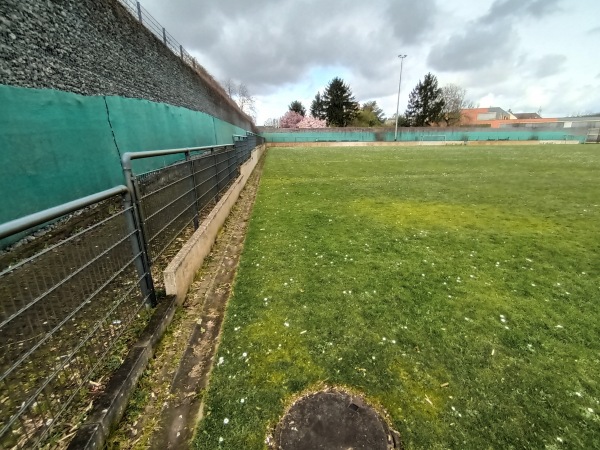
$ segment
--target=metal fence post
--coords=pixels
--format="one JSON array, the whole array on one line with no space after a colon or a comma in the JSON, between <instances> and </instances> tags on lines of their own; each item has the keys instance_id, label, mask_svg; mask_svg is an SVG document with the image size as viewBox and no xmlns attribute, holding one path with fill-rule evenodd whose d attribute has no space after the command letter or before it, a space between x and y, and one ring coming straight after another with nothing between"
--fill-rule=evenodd
<instances>
[{"instance_id":1,"label":"metal fence post","mask_svg":"<svg viewBox=\"0 0 600 450\"><path fill-rule=\"evenodd\" d=\"M150 236L147 230L147 227L144 212L141 205L141 196L139 186L138 178L131 173L131 178L133 189L133 198L136 215L140 229L141 234L142 238L143 248L145 250L147 257L149 266L153 265L152 264L152 257L149 250L149 245L152 238Z\"/></svg>"},{"instance_id":2,"label":"metal fence post","mask_svg":"<svg viewBox=\"0 0 600 450\"><path fill-rule=\"evenodd\" d=\"M226 162L227 166L227 180L226 185L227 185L231 182L232 178L232 156L235 157L234 149L232 148L227 150L226 149L227 154L227 158Z\"/></svg>"},{"instance_id":3,"label":"metal fence post","mask_svg":"<svg viewBox=\"0 0 600 450\"><path fill-rule=\"evenodd\" d=\"M148 299L149 306L156 306L156 296L155 292L147 254L144 248L142 231L136 219L136 206L132 198L131 192L129 191L123 195L123 202L126 213L126 218L128 230L131 234L130 240L133 254L136 255L134 263L138 274L141 277L140 286L143 296Z\"/></svg>"},{"instance_id":4,"label":"metal fence post","mask_svg":"<svg viewBox=\"0 0 600 450\"><path fill-rule=\"evenodd\" d=\"M163 42L166 46L167 44L166 29L163 27L162 26Z\"/></svg>"},{"instance_id":5,"label":"metal fence post","mask_svg":"<svg viewBox=\"0 0 600 450\"><path fill-rule=\"evenodd\" d=\"M199 201L197 193L197 184L195 166L194 161L192 160L190 152L186 150L185 155L185 160L189 163L192 176L192 187L194 198L195 209L194 216L194 228L198 230L199 224Z\"/></svg>"},{"instance_id":6,"label":"metal fence post","mask_svg":"<svg viewBox=\"0 0 600 450\"><path fill-rule=\"evenodd\" d=\"M140 201L139 190L137 186L137 180L132 173L131 160L125 157L128 155L126 153L123 158L122 165L127 187L130 194L133 205L134 216L137 226L138 224L141 240L141 246L148 269L152 266L152 261L148 249L149 242L147 233L140 208Z\"/></svg>"},{"instance_id":7,"label":"metal fence post","mask_svg":"<svg viewBox=\"0 0 600 450\"><path fill-rule=\"evenodd\" d=\"M234 138L234 145L236 161L236 164L238 168L241 167L242 161L241 153L240 149L239 140L238 140Z\"/></svg>"},{"instance_id":8,"label":"metal fence post","mask_svg":"<svg viewBox=\"0 0 600 450\"><path fill-rule=\"evenodd\" d=\"M213 148L211 152L213 159L215 170L215 178L217 191L215 197L216 200L218 200L220 195L220 182L219 177L220 179L219 172L218 161L217 157L217 153L215 153Z\"/></svg>"},{"instance_id":9,"label":"metal fence post","mask_svg":"<svg viewBox=\"0 0 600 450\"><path fill-rule=\"evenodd\" d=\"M246 157L246 140L244 139L240 139L240 164L241 164L245 161Z\"/></svg>"},{"instance_id":10,"label":"metal fence post","mask_svg":"<svg viewBox=\"0 0 600 450\"><path fill-rule=\"evenodd\" d=\"M183 49L182 45L178 46L180 47L180 57L183 59L184 58Z\"/></svg>"},{"instance_id":11,"label":"metal fence post","mask_svg":"<svg viewBox=\"0 0 600 450\"><path fill-rule=\"evenodd\" d=\"M137 1L136 4L137 4L137 8L138 18L140 23L143 22L143 18L142 14L141 5L139 1Z\"/></svg>"}]
</instances>

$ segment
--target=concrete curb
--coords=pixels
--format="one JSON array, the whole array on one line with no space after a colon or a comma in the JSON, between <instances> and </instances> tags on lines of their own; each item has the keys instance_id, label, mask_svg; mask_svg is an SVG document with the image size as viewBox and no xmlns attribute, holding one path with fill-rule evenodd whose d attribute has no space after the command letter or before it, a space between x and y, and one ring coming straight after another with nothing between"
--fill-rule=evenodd
<instances>
[{"instance_id":1,"label":"concrete curb","mask_svg":"<svg viewBox=\"0 0 600 450\"><path fill-rule=\"evenodd\" d=\"M172 320L177 308L183 301L196 272L202 265L204 258L209 252L220 230L254 168L266 149L265 144L252 151L250 159L241 166L239 177L223 196L216 206L168 266L164 273L168 297L159 303L150 321L137 342L129 352L121 365L111 377L103 394L95 403L85 424L81 426L68 446L68 450L97 450L102 448L113 427L121 419L130 398L158 343Z\"/></svg>"},{"instance_id":2,"label":"concrete curb","mask_svg":"<svg viewBox=\"0 0 600 450\"><path fill-rule=\"evenodd\" d=\"M209 215L172 260L163 273L167 295L173 295L182 300L185 296L189 287L193 280L196 272L202 266L204 259L210 252L212 245L249 177L266 148L263 144L252 152L250 159L240 167L240 176L218 202Z\"/></svg>"}]
</instances>

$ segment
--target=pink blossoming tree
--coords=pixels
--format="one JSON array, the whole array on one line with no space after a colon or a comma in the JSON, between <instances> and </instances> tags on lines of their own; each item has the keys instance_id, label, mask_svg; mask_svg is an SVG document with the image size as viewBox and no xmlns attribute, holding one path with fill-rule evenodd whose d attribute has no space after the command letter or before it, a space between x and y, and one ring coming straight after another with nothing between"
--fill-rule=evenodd
<instances>
[{"instance_id":1,"label":"pink blossoming tree","mask_svg":"<svg viewBox=\"0 0 600 450\"><path fill-rule=\"evenodd\" d=\"M289 110L281 117L280 122L280 128L297 128L297 124L303 120L303 116L297 112Z\"/></svg>"},{"instance_id":2,"label":"pink blossoming tree","mask_svg":"<svg viewBox=\"0 0 600 450\"><path fill-rule=\"evenodd\" d=\"M301 121L297 123L296 127L299 128L326 128L326 121L324 120L319 119L312 116L305 116Z\"/></svg>"}]
</instances>

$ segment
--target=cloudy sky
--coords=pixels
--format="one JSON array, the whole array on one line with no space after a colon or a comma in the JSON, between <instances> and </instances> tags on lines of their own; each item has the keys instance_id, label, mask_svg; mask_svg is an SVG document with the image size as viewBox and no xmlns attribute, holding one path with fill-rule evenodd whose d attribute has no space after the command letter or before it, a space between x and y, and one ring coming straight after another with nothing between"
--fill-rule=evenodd
<instances>
[{"instance_id":1,"label":"cloudy sky","mask_svg":"<svg viewBox=\"0 0 600 450\"><path fill-rule=\"evenodd\" d=\"M399 111L406 110L409 92L428 71L437 76L440 84L455 83L467 89L467 98L482 107L497 106L517 112L534 112L540 110L543 117L600 112L600 0L292 0L140 0L142 5L218 80L229 78L245 83L256 98L257 124L262 125L266 119L281 116L292 100L301 100L308 108L317 91L322 90L333 77L340 76L350 85L357 101L376 100L389 117L395 112L400 68L399 54L405 54Z\"/></svg>"}]
</instances>

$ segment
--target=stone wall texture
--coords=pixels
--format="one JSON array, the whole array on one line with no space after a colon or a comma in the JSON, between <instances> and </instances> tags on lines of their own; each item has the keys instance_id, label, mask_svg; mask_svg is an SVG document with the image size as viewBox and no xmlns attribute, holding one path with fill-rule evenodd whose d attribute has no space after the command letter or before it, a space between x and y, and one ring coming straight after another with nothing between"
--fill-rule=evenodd
<instances>
[{"instance_id":1,"label":"stone wall texture","mask_svg":"<svg viewBox=\"0 0 600 450\"><path fill-rule=\"evenodd\" d=\"M247 130L254 129L250 118L242 112L210 75L202 68L194 69L186 64L141 24L116 0L0 0L0 84L33 88L49 88L86 95L112 95L150 100L204 112Z\"/></svg>"}]
</instances>

